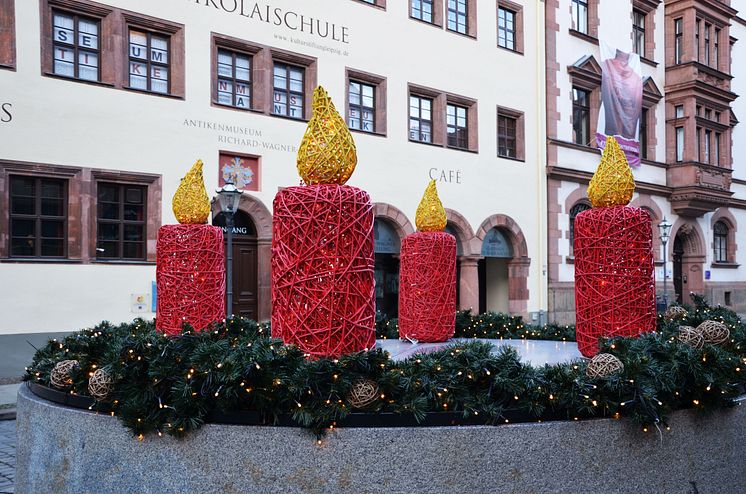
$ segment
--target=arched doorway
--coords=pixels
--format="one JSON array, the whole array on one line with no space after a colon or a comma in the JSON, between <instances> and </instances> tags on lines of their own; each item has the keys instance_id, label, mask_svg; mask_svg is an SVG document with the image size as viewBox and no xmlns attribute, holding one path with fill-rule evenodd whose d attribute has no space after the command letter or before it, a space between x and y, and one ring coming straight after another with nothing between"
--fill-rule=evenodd
<instances>
[{"instance_id":1,"label":"arched doorway","mask_svg":"<svg viewBox=\"0 0 746 494\"><path fill-rule=\"evenodd\" d=\"M374 222L375 256L376 311L390 318L398 318L399 274L399 267L400 239L393 225L384 219L376 218Z\"/></svg>"},{"instance_id":2,"label":"arched doorway","mask_svg":"<svg viewBox=\"0 0 746 494\"><path fill-rule=\"evenodd\" d=\"M463 255L463 247L460 238L459 234L453 223L449 221L446 226L445 232L453 236L456 240L456 253L457 257L456 270L456 306L460 308L460 290L461 268L459 260Z\"/></svg>"},{"instance_id":3,"label":"arched doorway","mask_svg":"<svg viewBox=\"0 0 746 494\"><path fill-rule=\"evenodd\" d=\"M478 262L479 292L479 313L490 311L510 313L509 264L513 256L513 248L507 236L498 228L491 228L485 236L482 242L481 254L483 258Z\"/></svg>"},{"instance_id":4,"label":"arched doorway","mask_svg":"<svg viewBox=\"0 0 746 494\"><path fill-rule=\"evenodd\" d=\"M675 227L674 240L671 249L673 268L673 283L677 303L693 303L690 293L704 294L703 264L705 259L703 236L695 223L685 223Z\"/></svg>"},{"instance_id":5,"label":"arched doorway","mask_svg":"<svg viewBox=\"0 0 746 494\"><path fill-rule=\"evenodd\" d=\"M240 210L234 215L233 240L233 301L232 314L255 320L259 320L258 293L258 248L256 227L248 214ZM225 217L223 213L219 213L213 219L213 225L222 227L224 232L227 232Z\"/></svg>"}]
</instances>

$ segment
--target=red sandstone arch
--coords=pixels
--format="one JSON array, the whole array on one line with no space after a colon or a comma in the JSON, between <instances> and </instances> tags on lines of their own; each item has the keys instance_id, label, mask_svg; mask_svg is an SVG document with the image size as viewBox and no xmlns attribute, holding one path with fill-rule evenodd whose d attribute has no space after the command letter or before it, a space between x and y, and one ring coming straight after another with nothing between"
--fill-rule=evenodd
<instances>
[{"instance_id":1,"label":"red sandstone arch","mask_svg":"<svg viewBox=\"0 0 746 494\"><path fill-rule=\"evenodd\" d=\"M415 232L415 230L412 224L404 213L394 206L386 203L374 203L373 205L374 217L386 220L394 228L401 240L408 235Z\"/></svg>"},{"instance_id":2,"label":"red sandstone arch","mask_svg":"<svg viewBox=\"0 0 746 494\"><path fill-rule=\"evenodd\" d=\"M447 219L449 224L457 234L462 250L462 256L474 255L475 253L472 249L472 241L475 236L471 226L464 216L454 210L445 208Z\"/></svg>"}]
</instances>

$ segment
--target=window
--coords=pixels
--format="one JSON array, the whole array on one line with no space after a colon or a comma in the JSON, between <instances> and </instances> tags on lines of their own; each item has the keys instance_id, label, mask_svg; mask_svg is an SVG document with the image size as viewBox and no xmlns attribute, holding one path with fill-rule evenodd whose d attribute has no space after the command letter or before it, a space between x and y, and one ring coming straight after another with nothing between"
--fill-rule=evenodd
<instances>
[{"instance_id":1,"label":"window","mask_svg":"<svg viewBox=\"0 0 746 494\"><path fill-rule=\"evenodd\" d=\"M84 80L99 81L99 38L100 24L98 20L60 11L53 11L53 47L54 59L53 70L55 74Z\"/></svg>"},{"instance_id":2,"label":"window","mask_svg":"<svg viewBox=\"0 0 746 494\"><path fill-rule=\"evenodd\" d=\"M721 262L723 263L728 262L728 250L727 246L728 244L729 228L723 221L719 221L714 224L713 230L714 262Z\"/></svg>"},{"instance_id":3,"label":"window","mask_svg":"<svg viewBox=\"0 0 746 494\"><path fill-rule=\"evenodd\" d=\"M350 80L349 85L348 118L348 124L351 129L361 130L367 132L375 132L375 117L376 113L375 100L375 86L354 80Z\"/></svg>"},{"instance_id":4,"label":"window","mask_svg":"<svg viewBox=\"0 0 746 494\"><path fill-rule=\"evenodd\" d=\"M145 260L146 256L145 242L146 238L146 187L135 185L99 182L97 197L97 259Z\"/></svg>"},{"instance_id":5,"label":"window","mask_svg":"<svg viewBox=\"0 0 746 494\"><path fill-rule=\"evenodd\" d=\"M711 130L705 130L704 151L704 162L708 164L710 163L711 153L710 155L710 150L712 134Z\"/></svg>"},{"instance_id":6,"label":"window","mask_svg":"<svg viewBox=\"0 0 746 494\"><path fill-rule=\"evenodd\" d=\"M517 158L517 119L510 116L498 114L498 157Z\"/></svg>"},{"instance_id":7,"label":"window","mask_svg":"<svg viewBox=\"0 0 746 494\"><path fill-rule=\"evenodd\" d=\"M676 161L679 162L683 161L684 147L684 127L678 127L675 129L676 149Z\"/></svg>"},{"instance_id":8,"label":"window","mask_svg":"<svg viewBox=\"0 0 746 494\"><path fill-rule=\"evenodd\" d=\"M409 140L432 143L432 109L433 99L422 97L414 95L410 95L409 102Z\"/></svg>"},{"instance_id":9,"label":"window","mask_svg":"<svg viewBox=\"0 0 746 494\"><path fill-rule=\"evenodd\" d=\"M575 143L586 146L590 144L590 92L586 90L575 87L573 87L573 138Z\"/></svg>"},{"instance_id":10,"label":"window","mask_svg":"<svg viewBox=\"0 0 746 494\"><path fill-rule=\"evenodd\" d=\"M247 109L251 108L251 56L244 54L221 49L218 50L217 71L217 103L230 106L238 108Z\"/></svg>"},{"instance_id":11,"label":"window","mask_svg":"<svg viewBox=\"0 0 746 494\"><path fill-rule=\"evenodd\" d=\"M715 160L714 164L719 167L721 163L720 156L720 149L721 133L715 133L715 138L714 142L715 146Z\"/></svg>"},{"instance_id":12,"label":"window","mask_svg":"<svg viewBox=\"0 0 746 494\"><path fill-rule=\"evenodd\" d=\"M449 147L453 147L463 149L468 149L468 136L467 115L468 109L464 107L450 104L448 104L446 110L447 141Z\"/></svg>"},{"instance_id":13,"label":"window","mask_svg":"<svg viewBox=\"0 0 746 494\"><path fill-rule=\"evenodd\" d=\"M643 107L641 114L639 132L640 157L647 160L648 154L648 127L649 109Z\"/></svg>"},{"instance_id":14,"label":"window","mask_svg":"<svg viewBox=\"0 0 746 494\"><path fill-rule=\"evenodd\" d=\"M645 13L638 10L633 10L633 42L634 52L641 57L645 57Z\"/></svg>"},{"instance_id":15,"label":"window","mask_svg":"<svg viewBox=\"0 0 746 494\"><path fill-rule=\"evenodd\" d=\"M719 42L721 30L717 27L714 32L714 47L713 54L714 58L713 63L714 61L714 67L719 70L719 63L720 59L719 54Z\"/></svg>"},{"instance_id":16,"label":"window","mask_svg":"<svg viewBox=\"0 0 746 494\"><path fill-rule=\"evenodd\" d=\"M710 65L710 37L711 25L705 22L704 31L704 58L705 58L704 62L706 65Z\"/></svg>"},{"instance_id":17,"label":"window","mask_svg":"<svg viewBox=\"0 0 746 494\"><path fill-rule=\"evenodd\" d=\"M9 68L14 69L16 61L15 22L15 0L0 0L0 68Z\"/></svg>"},{"instance_id":18,"label":"window","mask_svg":"<svg viewBox=\"0 0 746 494\"><path fill-rule=\"evenodd\" d=\"M701 161L703 160L701 152L702 130L702 128L698 126L696 129L696 145L697 161Z\"/></svg>"},{"instance_id":19,"label":"window","mask_svg":"<svg viewBox=\"0 0 746 494\"><path fill-rule=\"evenodd\" d=\"M411 0L411 9L410 13L412 17L429 23L433 23L433 11L434 13L433 4L433 0Z\"/></svg>"},{"instance_id":20,"label":"window","mask_svg":"<svg viewBox=\"0 0 746 494\"><path fill-rule=\"evenodd\" d=\"M683 118L684 116L684 106L682 105L678 105L676 106L675 107L675 118Z\"/></svg>"},{"instance_id":21,"label":"window","mask_svg":"<svg viewBox=\"0 0 746 494\"><path fill-rule=\"evenodd\" d=\"M169 48L170 40L168 36L137 29L130 29L128 38L129 54L129 86L134 89L164 94L170 94L169 74L170 70L169 63Z\"/></svg>"},{"instance_id":22,"label":"window","mask_svg":"<svg viewBox=\"0 0 746 494\"><path fill-rule=\"evenodd\" d=\"M467 0L447 0L448 4L447 13L447 29L463 34L467 34Z\"/></svg>"},{"instance_id":23,"label":"window","mask_svg":"<svg viewBox=\"0 0 746 494\"><path fill-rule=\"evenodd\" d=\"M591 209L591 206L585 203L577 203L570 209L569 218L569 251L571 256L575 255L574 254L574 223L575 219L578 215L584 211Z\"/></svg>"},{"instance_id":24,"label":"window","mask_svg":"<svg viewBox=\"0 0 746 494\"><path fill-rule=\"evenodd\" d=\"M701 61L701 51L700 40L701 24L701 20L697 18L695 25L695 39L696 47L697 61Z\"/></svg>"},{"instance_id":25,"label":"window","mask_svg":"<svg viewBox=\"0 0 746 494\"><path fill-rule=\"evenodd\" d=\"M674 32L675 36L674 57L675 64L679 64L682 63L683 51L683 19L679 18L674 20Z\"/></svg>"},{"instance_id":26,"label":"window","mask_svg":"<svg viewBox=\"0 0 746 494\"><path fill-rule=\"evenodd\" d=\"M588 0L572 0L572 7L573 26L575 30L584 34L589 34L588 25Z\"/></svg>"},{"instance_id":27,"label":"window","mask_svg":"<svg viewBox=\"0 0 746 494\"><path fill-rule=\"evenodd\" d=\"M304 119L304 77L305 73L304 68L283 63L275 62L273 70L273 101L274 101L272 113L276 115L280 115L298 119Z\"/></svg>"},{"instance_id":28,"label":"window","mask_svg":"<svg viewBox=\"0 0 746 494\"><path fill-rule=\"evenodd\" d=\"M500 7L498 10L498 46L516 51L516 13L510 10Z\"/></svg>"},{"instance_id":29,"label":"window","mask_svg":"<svg viewBox=\"0 0 746 494\"><path fill-rule=\"evenodd\" d=\"M67 216L67 181L59 179L51 179L38 177L10 176L10 257L66 258Z\"/></svg>"}]
</instances>

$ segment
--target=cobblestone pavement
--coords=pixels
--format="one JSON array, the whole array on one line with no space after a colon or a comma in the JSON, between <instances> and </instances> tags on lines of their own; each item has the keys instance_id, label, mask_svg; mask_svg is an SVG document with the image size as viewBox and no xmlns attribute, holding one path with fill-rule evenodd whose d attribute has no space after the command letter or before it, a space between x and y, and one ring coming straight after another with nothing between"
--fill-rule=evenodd
<instances>
[{"instance_id":1,"label":"cobblestone pavement","mask_svg":"<svg viewBox=\"0 0 746 494\"><path fill-rule=\"evenodd\" d=\"M5 420L0 422L0 494L10 494L14 493L15 466L16 450L16 420Z\"/></svg>"}]
</instances>

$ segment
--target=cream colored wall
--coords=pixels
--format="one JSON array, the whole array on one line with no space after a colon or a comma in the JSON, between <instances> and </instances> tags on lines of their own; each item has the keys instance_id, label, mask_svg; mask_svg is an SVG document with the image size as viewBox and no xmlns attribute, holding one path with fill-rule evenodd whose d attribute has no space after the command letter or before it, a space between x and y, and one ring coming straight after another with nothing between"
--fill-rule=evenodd
<instances>
[{"instance_id":1,"label":"cream colored wall","mask_svg":"<svg viewBox=\"0 0 746 494\"><path fill-rule=\"evenodd\" d=\"M497 258L486 258L486 311L506 312L510 311L509 310L508 260Z\"/></svg>"},{"instance_id":2,"label":"cream colored wall","mask_svg":"<svg viewBox=\"0 0 746 494\"><path fill-rule=\"evenodd\" d=\"M206 161L205 176L209 192L216 188L218 150L262 155L262 190L254 194L271 210L271 201L278 187L298 184L294 151L264 150L263 143L298 146L306 123L211 107L210 32L215 32L318 58L318 81L328 89L341 112L345 106L345 66L387 77L388 138L355 134L360 164L349 183L369 191L373 201L392 203L412 218L431 169L461 170L462 184L438 183L443 205L462 213L474 230L493 213L511 216L523 231L532 261L528 288L531 295L527 310L546 309L543 271L545 255L544 114L543 3L524 0L524 56L497 48L495 1L478 1L478 40L454 34L408 19L407 1L389 1L386 12L351 0L271 0L273 6L349 26L350 45L323 40L184 0L101 0L107 4L185 25L186 63L186 100L172 99L40 76L39 2L35 0L16 1L17 71L0 71L0 95L13 104L14 121L0 127L1 159L163 174L163 224L174 222L169 201L186 169L199 157ZM74 329L105 319L120 321L135 317L129 310L129 294L149 292L156 268L111 265L5 264L0 265L0 334ZM407 83L423 85L477 99L479 118L479 153L462 152L408 142ZM499 104L525 112L526 161L520 162L496 158L496 108ZM185 126L187 119L246 127L261 132L257 147L220 143L219 132ZM277 36L298 38L349 51L348 57L294 44Z\"/></svg>"}]
</instances>

